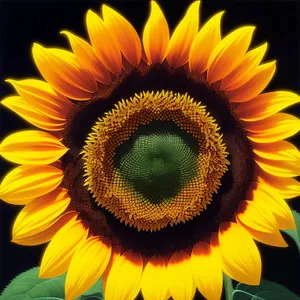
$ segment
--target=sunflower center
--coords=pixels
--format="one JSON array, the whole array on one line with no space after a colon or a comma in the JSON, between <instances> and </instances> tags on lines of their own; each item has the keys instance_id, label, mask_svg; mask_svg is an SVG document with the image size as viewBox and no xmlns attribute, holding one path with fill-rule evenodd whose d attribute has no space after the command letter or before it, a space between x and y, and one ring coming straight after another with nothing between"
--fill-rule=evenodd
<instances>
[{"instance_id":1,"label":"sunflower center","mask_svg":"<svg viewBox=\"0 0 300 300\"><path fill-rule=\"evenodd\" d=\"M115 157L116 165L120 172L120 175L136 194L137 197L144 198L152 203L161 203L164 201L170 200L177 195L181 188L191 180L197 172L197 158L198 152L197 141L191 136L171 122L155 121L146 126L141 126L130 140L121 145L118 149Z\"/></svg>"},{"instance_id":2,"label":"sunflower center","mask_svg":"<svg viewBox=\"0 0 300 300\"><path fill-rule=\"evenodd\" d=\"M212 117L205 111L205 107L196 102L187 95L165 91L160 92L143 92L125 101L121 101L92 127L93 132L87 138L83 153L85 176L85 182L97 203L115 215L121 222L136 227L140 230L158 230L169 225L173 225L190 220L204 210L211 201L213 193L216 192L221 183L220 179L226 171L229 163L226 158L227 154L221 136L217 131L217 125Z\"/></svg>"},{"instance_id":3,"label":"sunflower center","mask_svg":"<svg viewBox=\"0 0 300 300\"><path fill-rule=\"evenodd\" d=\"M211 233L218 231L218 224L234 220L234 214L239 204L246 196L246 191L253 180L254 160L251 144L244 129L226 95L219 88L218 84L207 85L205 74L199 78L189 73L188 65L172 70L165 64L138 68L126 73L105 91L100 91L89 101L76 102L70 111L63 135L63 143L70 149L62 158L64 173L64 186L68 188L74 209L79 212L82 221L92 234L104 236L112 241L113 245L121 248L125 251L132 249L149 257L156 255L166 255L175 251L192 247L199 240L209 242ZM197 154L197 172L178 190L178 195L153 204L146 196L139 193L124 178L117 164L117 155L125 155L125 149L130 149L135 136L142 134L140 130L155 121L160 122L160 128L165 128L167 122L177 128L175 132L169 129L164 132L178 136ZM179 132L178 127L197 142L197 149ZM221 153L231 162L224 176L221 171L224 164ZM143 93L143 91L161 91L168 90L174 92L160 93L156 96L151 93ZM131 99L132 94L135 105L130 104L131 100L121 101L119 99ZM147 135L159 132L148 129ZM208 118L204 116L208 111L213 118ZM215 183L219 176L221 185ZM223 140L226 145L226 155L223 146ZM181 191L186 191L185 195L179 195ZM78 155L84 150L85 156ZM118 152L123 146L124 152ZM92 129L93 133L87 138ZM188 91L190 96L184 94Z\"/></svg>"}]
</instances>

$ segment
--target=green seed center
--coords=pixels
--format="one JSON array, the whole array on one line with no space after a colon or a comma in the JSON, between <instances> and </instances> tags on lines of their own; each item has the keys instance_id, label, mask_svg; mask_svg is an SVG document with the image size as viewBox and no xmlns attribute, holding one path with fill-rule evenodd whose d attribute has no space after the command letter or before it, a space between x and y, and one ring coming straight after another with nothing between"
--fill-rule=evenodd
<instances>
[{"instance_id":1,"label":"green seed center","mask_svg":"<svg viewBox=\"0 0 300 300\"><path fill-rule=\"evenodd\" d=\"M115 158L116 166L123 179L131 190L144 200L153 203L160 203L164 201L169 200L176 196L181 189L186 184L197 174L197 167L198 147L196 139L178 127L175 123L166 121L155 121L145 126L140 126L127 142L125 142L117 149Z\"/></svg>"}]
</instances>

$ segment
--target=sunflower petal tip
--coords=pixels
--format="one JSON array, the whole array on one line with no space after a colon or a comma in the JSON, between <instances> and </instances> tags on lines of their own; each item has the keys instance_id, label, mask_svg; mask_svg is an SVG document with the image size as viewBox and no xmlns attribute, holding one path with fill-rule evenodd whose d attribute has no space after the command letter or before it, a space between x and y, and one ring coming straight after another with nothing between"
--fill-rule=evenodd
<instances>
[{"instance_id":1,"label":"sunflower petal tip","mask_svg":"<svg viewBox=\"0 0 300 300\"><path fill-rule=\"evenodd\" d=\"M104 3L103 5L102 3L102 10L106 10L113 11L113 9L111 7Z\"/></svg>"},{"instance_id":2,"label":"sunflower petal tip","mask_svg":"<svg viewBox=\"0 0 300 300\"><path fill-rule=\"evenodd\" d=\"M7 78L9 79L5 79L5 82L12 84L16 83L18 81L11 79Z\"/></svg>"},{"instance_id":3,"label":"sunflower petal tip","mask_svg":"<svg viewBox=\"0 0 300 300\"><path fill-rule=\"evenodd\" d=\"M287 242L286 244L285 240L282 244L283 249L284 248L288 248L289 246Z\"/></svg>"},{"instance_id":4,"label":"sunflower petal tip","mask_svg":"<svg viewBox=\"0 0 300 300\"><path fill-rule=\"evenodd\" d=\"M108 18L119 15L119 14L115 9L110 6L106 4L102 4L101 10L102 12L102 17L104 20L104 16L107 16Z\"/></svg>"},{"instance_id":5,"label":"sunflower petal tip","mask_svg":"<svg viewBox=\"0 0 300 300\"><path fill-rule=\"evenodd\" d=\"M68 36L70 33L70 32L66 30L62 30L58 33L63 34Z\"/></svg>"},{"instance_id":6,"label":"sunflower petal tip","mask_svg":"<svg viewBox=\"0 0 300 300\"><path fill-rule=\"evenodd\" d=\"M41 45L38 43L34 42L32 48L32 49L36 49L39 48L39 49L43 48L42 45Z\"/></svg>"},{"instance_id":7,"label":"sunflower petal tip","mask_svg":"<svg viewBox=\"0 0 300 300\"><path fill-rule=\"evenodd\" d=\"M197 1L192 2L189 8L189 9L198 10L200 6L201 2L200 0L195 0Z\"/></svg>"},{"instance_id":8,"label":"sunflower petal tip","mask_svg":"<svg viewBox=\"0 0 300 300\"><path fill-rule=\"evenodd\" d=\"M244 31L245 35L246 33L252 35L254 32L256 28L256 26L254 25L246 25L248 26L244 26L240 27L240 30Z\"/></svg>"},{"instance_id":9,"label":"sunflower petal tip","mask_svg":"<svg viewBox=\"0 0 300 300\"><path fill-rule=\"evenodd\" d=\"M219 19L221 19L225 13L227 11L224 10L219 12L214 16L217 17Z\"/></svg>"},{"instance_id":10,"label":"sunflower petal tip","mask_svg":"<svg viewBox=\"0 0 300 300\"><path fill-rule=\"evenodd\" d=\"M149 2L151 2L150 5L151 3L151 7L152 9L157 8L159 7L159 3L158 5L157 1L153 0Z\"/></svg>"},{"instance_id":11,"label":"sunflower petal tip","mask_svg":"<svg viewBox=\"0 0 300 300\"><path fill-rule=\"evenodd\" d=\"M12 234L11 243L18 244L19 244L18 241L17 235L14 231Z\"/></svg>"},{"instance_id":12,"label":"sunflower petal tip","mask_svg":"<svg viewBox=\"0 0 300 300\"><path fill-rule=\"evenodd\" d=\"M256 28L257 27L253 25L249 25L248 28L250 29L248 29L251 35L252 34L255 32Z\"/></svg>"},{"instance_id":13,"label":"sunflower petal tip","mask_svg":"<svg viewBox=\"0 0 300 300\"><path fill-rule=\"evenodd\" d=\"M273 71L274 73L277 67L277 60L274 60L270 62L269 65Z\"/></svg>"},{"instance_id":14,"label":"sunflower petal tip","mask_svg":"<svg viewBox=\"0 0 300 300\"><path fill-rule=\"evenodd\" d=\"M150 8L151 14L157 15L155 14L161 14L162 12L162 10L159 3L157 1L153 0L152 0L150 4Z\"/></svg>"},{"instance_id":15,"label":"sunflower petal tip","mask_svg":"<svg viewBox=\"0 0 300 300\"><path fill-rule=\"evenodd\" d=\"M91 9L90 8L87 12L87 16L89 17L96 16L98 15Z\"/></svg>"},{"instance_id":16,"label":"sunflower petal tip","mask_svg":"<svg viewBox=\"0 0 300 300\"><path fill-rule=\"evenodd\" d=\"M89 9L86 14L86 19L88 23L91 22L93 22L91 21L96 19L94 18L100 17L91 9Z\"/></svg>"},{"instance_id":17,"label":"sunflower petal tip","mask_svg":"<svg viewBox=\"0 0 300 300\"><path fill-rule=\"evenodd\" d=\"M42 51L46 50L46 48L45 48L41 45L37 43L33 43L32 50L33 55L35 58L35 54L36 55Z\"/></svg>"}]
</instances>

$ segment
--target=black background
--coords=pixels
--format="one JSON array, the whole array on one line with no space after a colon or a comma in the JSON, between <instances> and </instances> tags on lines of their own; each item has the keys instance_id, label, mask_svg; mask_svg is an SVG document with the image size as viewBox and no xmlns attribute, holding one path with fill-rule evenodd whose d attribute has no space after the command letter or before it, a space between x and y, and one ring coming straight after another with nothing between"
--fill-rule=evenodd
<instances>
[{"instance_id":1,"label":"black background","mask_svg":"<svg viewBox=\"0 0 300 300\"><path fill-rule=\"evenodd\" d=\"M13 89L3 81L8 78L21 79L26 77L31 78L40 76L33 62L31 52L32 42L38 42L45 46L70 48L66 38L58 33L63 29L67 29L83 37L87 37L84 20L86 11L90 8L99 13L101 1L66 0L62 1L1 1L0 6L0 99L13 94ZM257 25L252 47L268 40L269 46L265 60L277 59L277 70L272 83L268 86L268 90L285 89L300 92L300 2L294 1L253 1L249 0L221 1L203 0L201 4L201 23L205 22L211 15L222 10L226 10L223 20L222 30L224 34L241 25ZM11 228L16 215L21 207L10 205L0 201L0 291L19 273L39 264L44 246L25 247L10 243L11 235ZM275 248L257 243L261 253L263 264L263 271L262 278L281 283L296 293L300 296L300 259L294 243L287 237L290 248ZM142 34L143 26L149 15L150 2L145 0L127 1L106 1L114 7L132 22L138 32ZM31 127L31 125L20 119L13 113L5 109L0 105L0 141L11 132ZM159 1L168 20L170 28L173 28L183 15L190 1L174 1ZM15 165L0 158L0 179ZM300 117L300 104L286 110ZM300 212L300 201L296 198L290 205ZM300 146L300 137L294 137L291 141Z\"/></svg>"}]
</instances>

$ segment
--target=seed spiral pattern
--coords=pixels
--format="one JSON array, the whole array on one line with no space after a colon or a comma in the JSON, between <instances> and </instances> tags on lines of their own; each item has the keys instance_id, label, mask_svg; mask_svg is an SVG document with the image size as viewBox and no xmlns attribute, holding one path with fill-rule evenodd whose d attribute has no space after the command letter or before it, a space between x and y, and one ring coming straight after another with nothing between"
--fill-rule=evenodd
<instances>
[{"instance_id":1,"label":"seed spiral pattern","mask_svg":"<svg viewBox=\"0 0 300 300\"><path fill-rule=\"evenodd\" d=\"M85 185L92 194L98 204L105 208L127 225L135 227L139 230L153 231L187 221L200 214L207 206L220 185L220 180L227 169L228 162L226 148L222 140L222 134L218 133L219 128L214 120L200 103L195 101L187 94L183 95L169 91L153 91L139 93L127 100L121 101L101 119L97 121L87 139L83 150Z\"/></svg>"}]
</instances>

